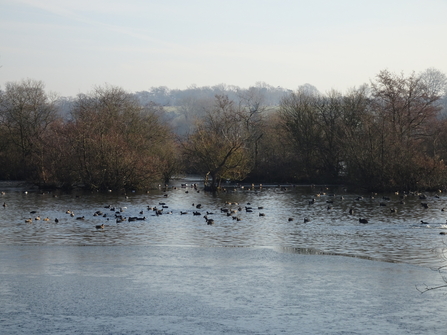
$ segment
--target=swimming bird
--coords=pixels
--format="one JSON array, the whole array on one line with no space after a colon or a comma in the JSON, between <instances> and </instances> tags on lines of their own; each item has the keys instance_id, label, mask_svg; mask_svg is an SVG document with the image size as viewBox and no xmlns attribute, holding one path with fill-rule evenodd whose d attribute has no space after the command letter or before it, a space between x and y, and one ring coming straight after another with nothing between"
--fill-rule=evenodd
<instances>
[{"instance_id":1,"label":"swimming bird","mask_svg":"<svg viewBox=\"0 0 447 335\"><path fill-rule=\"evenodd\" d=\"M100 224L102 225L97 225L95 226L97 230L98 229L104 229L105 225L104 227L104 224Z\"/></svg>"},{"instance_id":2,"label":"swimming bird","mask_svg":"<svg viewBox=\"0 0 447 335\"><path fill-rule=\"evenodd\" d=\"M359 223L366 224L368 223L368 220L363 218L359 218Z\"/></svg>"},{"instance_id":3,"label":"swimming bird","mask_svg":"<svg viewBox=\"0 0 447 335\"><path fill-rule=\"evenodd\" d=\"M58 218L55 218L55 223L58 223L59 222Z\"/></svg>"},{"instance_id":4,"label":"swimming bird","mask_svg":"<svg viewBox=\"0 0 447 335\"><path fill-rule=\"evenodd\" d=\"M24 221L27 223L32 223L33 222L32 218L29 218Z\"/></svg>"},{"instance_id":5,"label":"swimming bird","mask_svg":"<svg viewBox=\"0 0 447 335\"><path fill-rule=\"evenodd\" d=\"M209 219L206 215L204 217L208 225L213 225L214 224L214 220L213 219Z\"/></svg>"}]
</instances>

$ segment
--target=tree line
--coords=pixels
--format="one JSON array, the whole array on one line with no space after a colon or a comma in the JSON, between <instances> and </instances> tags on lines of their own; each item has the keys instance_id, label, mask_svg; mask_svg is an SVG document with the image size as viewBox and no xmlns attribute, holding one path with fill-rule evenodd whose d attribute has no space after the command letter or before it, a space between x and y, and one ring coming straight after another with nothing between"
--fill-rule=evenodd
<instances>
[{"instance_id":1,"label":"tree line","mask_svg":"<svg viewBox=\"0 0 447 335\"><path fill-rule=\"evenodd\" d=\"M383 70L369 83L343 94L334 90L323 95L310 85L303 86L294 91L285 90L277 106L270 105L260 89L238 90L237 99L223 89L219 94L179 106L173 111L149 99L142 101L141 94L133 94L114 86L97 87L90 93L80 94L68 104L66 100L46 92L43 82L30 79L7 83L0 93L0 179L27 180L43 187L82 187L95 190L122 189L147 189L155 182L168 182L172 177L186 173L197 173L203 175L207 188L216 191L225 180L235 181L283 183L340 183L353 185L370 190L415 190L444 188L446 184L447 128L445 110L447 80L444 74L434 69L429 69L419 74L403 75ZM184 132L176 132L171 119L166 117L168 112L183 116L190 123Z\"/></svg>"}]
</instances>

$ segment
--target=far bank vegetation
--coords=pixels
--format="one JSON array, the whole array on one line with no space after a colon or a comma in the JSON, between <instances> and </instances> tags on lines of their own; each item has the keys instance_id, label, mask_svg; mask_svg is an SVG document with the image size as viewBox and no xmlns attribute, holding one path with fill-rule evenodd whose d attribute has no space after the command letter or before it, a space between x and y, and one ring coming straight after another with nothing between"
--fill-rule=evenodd
<instances>
[{"instance_id":1,"label":"far bank vegetation","mask_svg":"<svg viewBox=\"0 0 447 335\"><path fill-rule=\"evenodd\" d=\"M7 83L0 93L0 180L26 180L42 187L82 187L93 190L146 189L159 182L166 183L174 176L190 173L202 175L209 189L217 190L223 181L266 183L291 183L346 184L377 191L444 189L447 183L446 161L447 157L447 80L444 74L432 68L420 73L407 75L381 71L370 83L343 93L334 90L323 94L308 84L292 91L260 83L248 89L222 85L202 88L192 87L185 90L171 90L161 87L142 92L130 93L118 87L110 86L99 87L73 98L61 98L45 91L44 82L29 79Z\"/></svg>"}]
</instances>

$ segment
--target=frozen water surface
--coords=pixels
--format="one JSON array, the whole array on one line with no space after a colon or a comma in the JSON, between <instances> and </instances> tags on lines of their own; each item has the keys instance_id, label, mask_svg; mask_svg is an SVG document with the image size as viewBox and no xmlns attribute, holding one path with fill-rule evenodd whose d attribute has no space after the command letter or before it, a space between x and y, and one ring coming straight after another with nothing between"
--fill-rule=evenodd
<instances>
[{"instance_id":1,"label":"frozen water surface","mask_svg":"<svg viewBox=\"0 0 447 335\"><path fill-rule=\"evenodd\" d=\"M2 261L0 292L1 329L3 334L60 334L83 333L118 334L379 334L445 334L446 297L441 292L420 294L415 288L415 284L434 283L433 273L428 269L412 265L379 262L338 256L307 255L281 252L267 248L222 248L147 246L76 247L70 246L1 246L0 251Z\"/></svg>"},{"instance_id":2,"label":"frozen water surface","mask_svg":"<svg viewBox=\"0 0 447 335\"><path fill-rule=\"evenodd\" d=\"M307 203L314 191L274 189L255 192L245 191L216 195L188 192L183 189L148 194L114 195L60 195L56 197L28 193L12 188L2 198L9 205L3 209L0 224L0 334L391 334L446 334L447 307L445 291L435 290L421 294L415 287L443 285L442 276L429 267L442 265L443 236L439 234L445 227L442 209L445 198L432 196L430 209L423 211L417 198L408 200L392 215L372 199L358 201L356 195L344 194L342 202L338 197L319 197L312 206ZM115 219L92 216L95 211L110 203L123 208L127 216L138 216L143 209L146 220L116 224ZM241 222L229 218L220 208L229 206L225 201L252 205L254 213L240 212ZM216 224L209 226L202 217L191 215L198 201L202 204L202 215L211 210ZM155 216L145 208L164 201L172 213ZM43 217L51 217L51 222L35 221L31 224L23 222L34 208ZM371 224L363 225L346 213L352 207L371 220ZM84 216L85 220L77 220L64 213L69 208ZM106 223L105 230L95 230L95 224ZM334 199L331 210L327 209L328 199ZM310 222L304 223L302 217L309 217ZM60 223L52 222L57 216Z\"/></svg>"}]
</instances>

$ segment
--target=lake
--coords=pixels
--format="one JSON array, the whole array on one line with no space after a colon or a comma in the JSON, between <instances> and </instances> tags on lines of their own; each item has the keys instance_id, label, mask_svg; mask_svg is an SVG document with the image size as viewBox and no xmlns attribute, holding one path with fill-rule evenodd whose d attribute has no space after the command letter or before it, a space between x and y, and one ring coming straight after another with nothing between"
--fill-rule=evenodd
<instances>
[{"instance_id":1,"label":"lake","mask_svg":"<svg viewBox=\"0 0 447 335\"><path fill-rule=\"evenodd\" d=\"M416 287L443 285L441 274L431 269L445 264L443 257L447 214L443 211L447 198L442 192L419 194L358 194L341 187L277 185L247 185L240 187L227 186L226 190L215 194L204 192L199 179L190 178L173 183L166 189L127 193L43 192L15 183L0 183L3 206L0 221L0 254L2 258L0 269L0 326L8 334L35 333L44 334L77 333L136 334L275 334L279 333L372 334L445 334L447 305L441 289L420 294ZM361 224L358 218L367 218L368 224ZM214 224L206 224L205 214Z\"/></svg>"}]
</instances>

